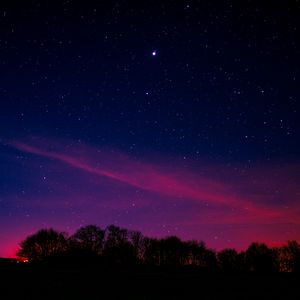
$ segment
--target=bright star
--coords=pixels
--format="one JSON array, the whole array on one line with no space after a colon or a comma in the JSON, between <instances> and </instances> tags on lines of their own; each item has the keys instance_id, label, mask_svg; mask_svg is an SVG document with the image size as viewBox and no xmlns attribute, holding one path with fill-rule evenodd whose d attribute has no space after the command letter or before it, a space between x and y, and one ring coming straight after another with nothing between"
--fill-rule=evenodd
<instances>
[{"instance_id":1,"label":"bright star","mask_svg":"<svg viewBox=\"0 0 300 300\"><path fill-rule=\"evenodd\" d=\"M155 49L152 53L152 56L156 56L157 53Z\"/></svg>"}]
</instances>

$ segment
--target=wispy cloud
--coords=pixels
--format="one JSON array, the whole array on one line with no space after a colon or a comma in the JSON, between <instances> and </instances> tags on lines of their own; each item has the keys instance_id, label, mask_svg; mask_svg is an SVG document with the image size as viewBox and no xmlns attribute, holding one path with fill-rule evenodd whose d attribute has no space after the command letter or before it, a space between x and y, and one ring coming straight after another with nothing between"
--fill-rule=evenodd
<instances>
[{"instance_id":1,"label":"wispy cloud","mask_svg":"<svg viewBox=\"0 0 300 300\"><path fill-rule=\"evenodd\" d=\"M86 173L108 178L113 181L125 184L138 189L142 189L148 191L161 195L165 195L183 201L195 201L204 203L208 205L214 205L224 207L225 211L229 208L235 212L235 220L249 217L257 219L261 218L269 220L284 217L284 211L278 208L272 203L266 203L267 197L276 197L276 192L264 195L261 188L257 191L257 183L253 184L253 174L249 175L248 187L244 182L240 187L242 180L237 178L235 185L226 183L226 177L223 181L215 179L212 174L201 176L190 170L179 166L171 168L165 164L161 163L150 162L134 158L118 151L98 149L81 143L75 144L54 140L42 140L38 146L37 143L28 143L21 141L15 141L11 143L12 146L21 151L37 155L54 160ZM243 192L243 190L251 190L251 192ZM228 217L233 214L227 214Z\"/></svg>"},{"instance_id":2,"label":"wispy cloud","mask_svg":"<svg viewBox=\"0 0 300 300\"><path fill-rule=\"evenodd\" d=\"M210 179L201 177L189 171L174 168L172 175L166 166L142 161L138 161L127 155L116 151L102 151L82 144L62 150L65 145L59 145L55 142L51 141L49 145L45 147L40 147L21 142L16 142L10 143L18 150L56 160L69 166L94 175L103 176L116 181L124 183L136 188L145 190L186 200L194 200L228 206L239 206L243 205L245 209L253 209L253 205L247 199L242 199L233 192L231 187L223 183ZM51 144L55 145L50 151Z\"/></svg>"}]
</instances>

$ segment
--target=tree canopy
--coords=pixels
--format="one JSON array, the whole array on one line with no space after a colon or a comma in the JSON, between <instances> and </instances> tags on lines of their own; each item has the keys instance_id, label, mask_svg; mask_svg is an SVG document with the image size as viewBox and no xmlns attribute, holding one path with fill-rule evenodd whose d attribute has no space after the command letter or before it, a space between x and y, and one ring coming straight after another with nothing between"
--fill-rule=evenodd
<instances>
[{"instance_id":1,"label":"tree canopy","mask_svg":"<svg viewBox=\"0 0 300 300\"><path fill-rule=\"evenodd\" d=\"M20 244L20 248L18 252L17 251L17 256L28 260L29 261L40 261L65 251L68 249L67 236L65 233L56 231L53 229L41 229L36 233L29 236L23 241Z\"/></svg>"},{"instance_id":2,"label":"tree canopy","mask_svg":"<svg viewBox=\"0 0 300 300\"><path fill-rule=\"evenodd\" d=\"M66 233L57 231L53 229L42 229L31 235L21 242L17 256L30 262L40 262L52 258L62 256L70 260L74 260L74 253L81 253L81 257L95 259L104 263L130 266L141 265L175 267L190 266L211 271L234 272L252 272L259 273L282 272L300 272L300 244L296 241L290 241L281 247L273 248L269 248L266 244L257 242L251 243L245 252L238 252L234 249L227 249L217 252L212 249L207 248L203 241L182 241L178 236L171 236L159 239L146 237L140 231L132 231L113 225L103 229L96 225L90 225L79 228L70 238ZM76 256L76 260L80 260L80 256Z\"/></svg>"}]
</instances>

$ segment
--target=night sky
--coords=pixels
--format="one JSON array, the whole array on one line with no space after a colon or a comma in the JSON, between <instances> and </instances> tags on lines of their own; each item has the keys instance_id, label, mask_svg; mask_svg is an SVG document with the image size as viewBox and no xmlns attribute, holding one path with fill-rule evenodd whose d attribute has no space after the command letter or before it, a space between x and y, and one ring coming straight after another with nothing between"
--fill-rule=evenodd
<instances>
[{"instance_id":1,"label":"night sky","mask_svg":"<svg viewBox=\"0 0 300 300\"><path fill-rule=\"evenodd\" d=\"M208 246L218 250L228 247L244 249L253 241L266 242L269 246L278 245L290 239L300 240L300 119L299 88L300 44L299 31L300 1L210 1L68 1L9 1L0 2L0 256L14 256L18 243L28 235L41 228L50 227L71 233L83 225L96 224L104 228L110 224L138 230L149 236L158 237L176 235L184 239L204 240Z\"/></svg>"}]
</instances>

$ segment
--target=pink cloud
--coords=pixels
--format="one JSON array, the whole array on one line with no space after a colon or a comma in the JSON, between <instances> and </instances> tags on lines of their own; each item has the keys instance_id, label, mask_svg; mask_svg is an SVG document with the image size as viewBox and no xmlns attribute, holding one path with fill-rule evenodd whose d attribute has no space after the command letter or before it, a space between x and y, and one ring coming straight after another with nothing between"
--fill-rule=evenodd
<instances>
[{"instance_id":1,"label":"pink cloud","mask_svg":"<svg viewBox=\"0 0 300 300\"><path fill-rule=\"evenodd\" d=\"M268 187L274 189L274 185L278 184L278 180L284 180L278 174L274 180L266 182L265 176L271 171L268 169L262 171L252 170L248 170L246 174L231 174L227 170L227 174L223 174L223 181L210 171L207 175L199 175L193 171L184 169L180 167L171 167L166 164L162 164L151 163L136 159L118 151L114 151L105 149L98 149L82 144L69 144L53 140L43 141L39 147L34 143L31 144L20 141L15 141L10 144L18 150L48 158L62 163L70 167L98 177L104 177L117 182L128 185L132 187L171 197L185 201L195 201L205 203L209 205L223 206L225 212L229 206L235 213L224 216L226 220L232 216L236 222L241 219L267 220L280 219L285 216L287 212L281 209L277 209L272 200L277 195L273 193L266 194L264 190ZM234 184L228 183L228 176L235 180ZM294 222L299 220L295 217L293 213L289 213L289 217L293 216ZM299 191L297 195L293 189L293 197L299 197ZM298 205L294 205L296 210L298 210ZM242 192L246 188L249 192ZM270 197L270 204L266 203ZM218 170L214 170L217 175ZM205 166L206 169L210 167ZM215 166L211 168L213 170Z\"/></svg>"}]
</instances>

